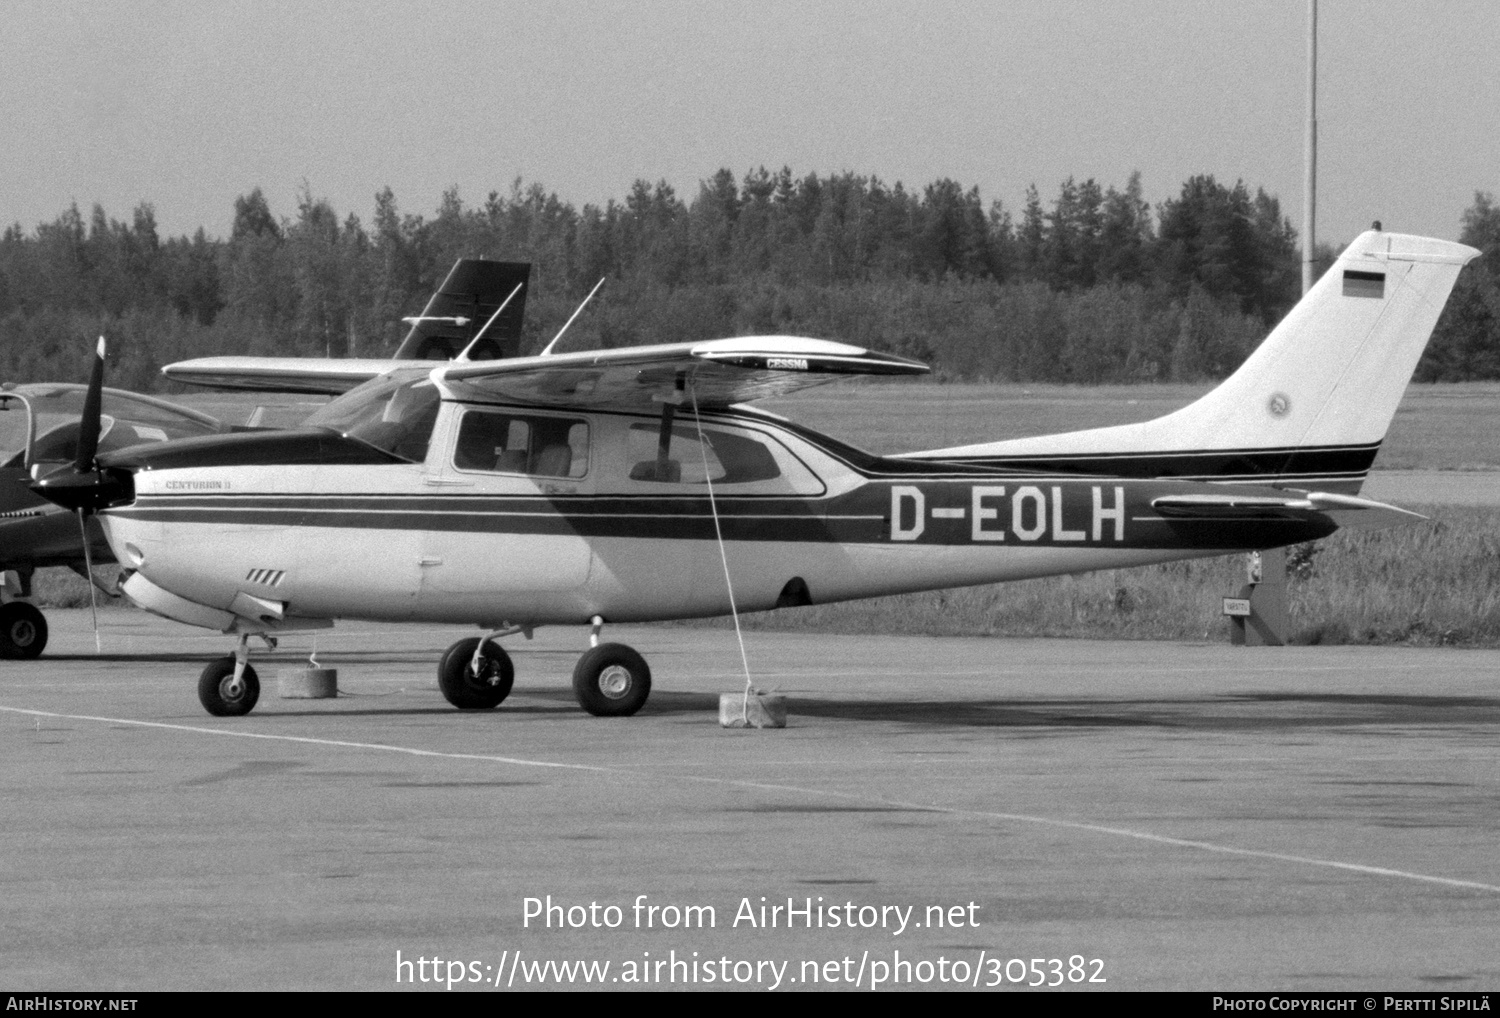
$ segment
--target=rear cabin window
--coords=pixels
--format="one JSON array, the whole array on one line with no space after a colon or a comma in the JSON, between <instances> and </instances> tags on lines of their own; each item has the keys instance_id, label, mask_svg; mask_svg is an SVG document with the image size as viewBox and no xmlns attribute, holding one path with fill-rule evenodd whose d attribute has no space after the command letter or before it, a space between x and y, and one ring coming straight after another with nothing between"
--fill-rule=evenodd
<instances>
[{"instance_id":1,"label":"rear cabin window","mask_svg":"<svg viewBox=\"0 0 1500 1018\"><path fill-rule=\"evenodd\" d=\"M588 471L589 431L586 421L574 419L469 410L462 417L452 463L459 470L564 478L580 478Z\"/></svg>"},{"instance_id":2,"label":"rear cabin window","mask_svg":"<svg viewBox=\"0 0 1500 1018\"><path fill-rule=\"evenodd\" d=\"M783 473L776 457L763 438L751 434L704 427L700 442L698 428L691 426L673 426L665 457L660 453L661 426L641 423L631 426L628 446L629 478L634 481L663 483L733 485L777 480Z\"/></svg>"}]
</instances>

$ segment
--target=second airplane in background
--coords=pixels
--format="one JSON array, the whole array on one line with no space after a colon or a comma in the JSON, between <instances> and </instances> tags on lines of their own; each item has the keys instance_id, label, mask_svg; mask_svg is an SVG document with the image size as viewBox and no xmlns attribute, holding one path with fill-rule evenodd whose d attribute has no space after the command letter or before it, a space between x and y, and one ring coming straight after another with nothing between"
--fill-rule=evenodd
<instances>
[{"instance_id":1,"label":"second airplane in background","mask_svg":"<svg viewBox=\"0 0 1500 1018\"><path fill-rule=\"evenodd\" d=\"M429 369L453 360L482 361L516 356L520 349L531 263L459 258L420 315L402 319L412 327L390 358L315 358L236 356L201 358L169 364L162 373L173 381L218 389L339 394L397 367L426 365Z\"/></svg>"}]
</instances>

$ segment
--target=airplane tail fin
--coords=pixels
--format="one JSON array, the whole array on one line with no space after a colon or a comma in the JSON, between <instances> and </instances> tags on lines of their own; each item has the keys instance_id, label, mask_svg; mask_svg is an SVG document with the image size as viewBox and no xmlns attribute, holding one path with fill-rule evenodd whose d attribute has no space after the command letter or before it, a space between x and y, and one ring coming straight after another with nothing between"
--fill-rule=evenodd
<instances>
[{"instance_id":1,"label":"airplane tail fin","mask_svg":"<svg viewBox=\"0 0 1500 1018\"><path fill-rule=\"evenodd\" d=\"M911 457L1074 473L1114 472L1122 476L1167 476L1246 483L1277 483L1358 492L1463 264L1481 253L1465 245L1423 237L1368 231L1359 236L1234 374L1199 400L1173 413L1141 423L917 453Z\"/></svg>"},{"instance_id":2,"label":"airplane tail fin","mask_svg":"<svg viewBox=\"0 0 1500 1018\"><path fill-rule=\"evenodd\" d=\"M469 360L486 360L518 356L531 263L501 262L478 259L459 259L420 315L409 320L413 326L393 356L399 360L451 360L470 347Z\"/></svg>"}]
</instances>

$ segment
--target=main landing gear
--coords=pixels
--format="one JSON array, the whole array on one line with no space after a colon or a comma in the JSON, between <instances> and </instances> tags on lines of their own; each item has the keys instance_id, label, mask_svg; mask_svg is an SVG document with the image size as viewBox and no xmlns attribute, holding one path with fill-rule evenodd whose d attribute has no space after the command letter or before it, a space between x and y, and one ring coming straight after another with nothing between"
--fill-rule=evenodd
<instances>
[{"instance_id":1,"label":"main landing gear","mask_svg":"<svg viewBox=\"0 0 1500 1018\"><path fill-rule=\"evenodd\" d=\"M604 619L597 616L592 621L591 648L581 656L573 672L573 687L580 705L591 714L604 717L632 716L645 704L651 690L651 671L641 655L625 644L598 642ZM490 709L500 704L510 692L514 681L514 668L507 653L492 640L523 630L511 627L482 638L469 638L453 644L444 655L438 667L439 686L450 703L461 710Z\"/></svg>"},{"instance_id":2,"label":"main landing gear","mask_svg":"<svg viewBox=\"0 0 1500 1018\"><path fill-rule=\"evenodd\" d=\"M438 680L441 691L452 705L463 710L491 709L499 705L510 693L514 680L514 666L508 654L489 637L461 639L445 652L438 666Z\"/></svg>"}]
</instances>

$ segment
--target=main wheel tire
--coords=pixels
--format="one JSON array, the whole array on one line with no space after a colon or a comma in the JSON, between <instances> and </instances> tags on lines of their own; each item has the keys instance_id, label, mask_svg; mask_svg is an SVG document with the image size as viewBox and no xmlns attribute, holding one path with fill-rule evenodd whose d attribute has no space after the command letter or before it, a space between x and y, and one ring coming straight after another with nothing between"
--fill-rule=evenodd
<instances>
[{"instance_id":1,"label":"main wheel tire","mask_svg":"<svg viewBox=\"0 0 1500 1018\"><path fill-rule=\"evenodd\" d=\"M651 689L651 672L643 657L628 645L607 643L591 649L580 658L574 670L573 685L579 703L586 711L597 716L614 717L633 715L645 704Z\"/></svg>"},{"instance_id":2,"label":"main wheel tire","mask_svg":"<svg viewBox=\"0 0 1500 1018\"><path fill-rule=\"evenodd\" d=\"M235 669L235 659L233 654L210 662L201 673L198 690L200 701L208 713L217 716L237 716L248 714L257 703L260 690L257 672L247 663L242 674L241 688L236 696L230 690Z\"/></svg>"},{"instance_id":3,"label":"main wheel tire","mask_svg":"<svg viewBox=\"0 0 1500 1018\"><path fill-rule=\"evenodd\" d=\"M42 613L32 605L23 601L14 601L0 605L0 657L25 659L38 657L48 643L48 626Z\"/></svg>"},{"instance_id":4,"label":"main wheel tire","mask_svg":"<svg viewBox=\"0 0 1500 1018\"><path fill-rule=\"evenodd\" d=\"M492 709L504 701L512 689L514 680L514 666L506 651L492 641L487 641L482 655L480 674L476 676L471 666L478 638L469 638L457 642L444 653L438 668L438 679L440 688L448 702L459 709L470 710Z\"/></svg>"}]
</instances>

